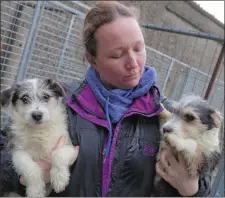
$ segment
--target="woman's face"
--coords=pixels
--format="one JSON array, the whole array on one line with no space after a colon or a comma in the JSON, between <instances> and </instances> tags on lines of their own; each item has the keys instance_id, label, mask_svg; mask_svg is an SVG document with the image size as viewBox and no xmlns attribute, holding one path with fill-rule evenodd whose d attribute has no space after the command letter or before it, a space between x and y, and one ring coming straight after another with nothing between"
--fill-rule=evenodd
<instances>
[{"instance_id":1,"label":"woman's face","mask_svg":"<svg viewBox=\"0 0 225 198\"><path fill-rule=\"evenodd\" d=\"M98 29L95 34L95 37L97 41L97 56L93 58L92 65L97 70L100 75L102 81L112 86L123 89L129 89L135 87L139 83L146 60L146 55L144 39L141 31L139 26L137 22L134 18L130 17L119 18L111 23L105 24Z\"/></svg>"}]
</instances>

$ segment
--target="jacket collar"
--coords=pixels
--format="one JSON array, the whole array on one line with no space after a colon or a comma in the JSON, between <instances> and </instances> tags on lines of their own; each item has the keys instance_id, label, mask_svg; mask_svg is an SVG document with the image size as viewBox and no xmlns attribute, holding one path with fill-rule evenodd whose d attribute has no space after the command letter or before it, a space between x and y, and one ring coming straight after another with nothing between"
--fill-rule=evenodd
<instances>
[{"instance_id":1,"label":"jacket collar","mask_svg":"<svg viewBox=\"0 0 225 198\"><path fill-rule=\"evenodd\" d=\"M98 102L95 97L91 90L89 85L85 82L83 82L79 88L71 95L67 98L66 102L72 109L74 104L78 105L84 110L93 115L102 119L106 119L103 109ZM154 93L150 94L150 92L149 92L142 96L135 99L133 103L129 108L126 114L130 114L131 112L145 114L150 114L157 108L159 104L157 102L156 97L159 97L155 90Z\"/></svg>"}]
</instances>

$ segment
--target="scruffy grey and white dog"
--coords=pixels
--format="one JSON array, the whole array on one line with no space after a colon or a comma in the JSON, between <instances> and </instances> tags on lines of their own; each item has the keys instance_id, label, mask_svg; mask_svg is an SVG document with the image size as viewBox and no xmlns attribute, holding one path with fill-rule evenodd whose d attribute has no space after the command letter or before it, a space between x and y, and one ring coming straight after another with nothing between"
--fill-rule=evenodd
<instances>
[{"instance_id":1,"label":"scruffy grey and white dog","mask_svg":"<svg viewBox=\"0 0 225 198\"><path fill-rule=\"evenodd\" d=\"M43 172L42 170L35 161L52 157L52 166L50 172L50 179L51 185L56 192L63 191L68 184L70 176L69 167L74 161L77 154L71 142L67 128L67 115L65 107L62 101L64 92L61 86L57 83L50 79L43 80L39 79L28 79L9 88L3 91L1 95L1 105L10 117L11 123L10 127L9 144L10 151L12 152L12 161L15 168L19 175L23 176L26 186L26 194L30 197L42 197L46 196L46 186L43 177ZM54 150L60 136L64 136L66 144L61 147Z\"/></svg>"},{"instance_id":2,"label":"scruffy grey and white dog","mask_svg":"<svg viewBox=\"0 0 225 198\"><path fill-rule=\"evenodd\" d=\"M159 151L157 155L157 160L160 160L160 155L163 149L166 149L166 146L169 145L175 149L176 153L174 154L181 153L183 156L189 173L192 177L196 177L202 174L208 170L213 171L218 164L220 156L220 142L219 137L222 121L222 116L220 112L208 105L206 101L202 99L198 96L192 95L184 95L179 102L174 102L172 106L173 112L171 113L165 110L163 112L160 116L161 130L161 139ZM154 188L156 192L153 194L156 196L169 196L169 192L168 185L165 185L161 178L157 174L155 181Z\"/></svg>"}]
</instances>

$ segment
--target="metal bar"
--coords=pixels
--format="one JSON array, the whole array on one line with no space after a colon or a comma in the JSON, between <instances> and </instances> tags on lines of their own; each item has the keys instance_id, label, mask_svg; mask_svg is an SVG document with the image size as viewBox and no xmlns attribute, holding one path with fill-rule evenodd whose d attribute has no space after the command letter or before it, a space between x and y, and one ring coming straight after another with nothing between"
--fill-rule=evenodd
<instances>
[{"instance_id":1,"label":"metal bar","mask_svg":"<svg viewBox=\"0 0 225 198\"><path fill-rule=\"evenodd\" d=\"M16 32L15 31L9 30L3 27L1 27L1 29L7 31L12 34ZM17 31L17 35L21 35L19 36L24 37L24 35L18 32ZM8 38L12 39L11 38L11 37L8 36ZM6 37L7 37L7 36L3 36ZM19 27L18 25L17 27Z\"/></svg>"},{"instance_id":2,"label":"metal bar","mask_svg":"<svg viewBox=\"0 0 225 198\"><path fill-rule=\"evenodd\" d=\"M26 13L21 11L18 11L12 7L6 6L8 5L3 5L2 8L3 11L3 8L7 8L11 10L16 11L25 15L32 17L32 15ZM21 5L25 7L23 4L16 3L20 5ZM26 5L26 7L27 7L27 6Z\"/></svg>"},{"instance_id":3,"label":"metal bar","mask_svg":"<svg viewBox=\"0 0 225 198\"><path fill-rule=\"evenodd\" d=\"M29 51L30 53L27 60L27 64L29 64L29 62L31 58L32 53L35 45L35 42L39 28L39 27L41 23L40 20L41 22L41 16L43 16L43 12L45 7L46 1L43 1L40 8L39 12L39 16L36 27L36 30L33 35L33 42L31 44L30 51ZM28 67L28 65L26 66Z\"/></svg>"},{"instance_id":4,"label":"metal bar","mask_svg":"<svg viewBox=\"0 0 225 198\"><path fill-rule=\"evenodd\" d=\"M22 28L26 30L27 30L27 28L20 26L16 24L14 24L10 22L4 21L6 20L1 20L1 23L3 23L16 26L17 27ZM5 35L0 35L3 36Z\"/></svg>"},{"instance_id":5,"label":"metal bar","mask_svg":"<svg viewBox=\"0 0 225 198\"><path fill-rule=\"evenodd\" d=\"M221 65L222 59L224 55L224 46L225 48L224 43L220 52L220 54L215 67L212 75L207 89L205 94L204 99L206 100L208 99L210 94L212 90L212 88L215 82L216 78L217 75Z\"/></svg>"},{"instance_id":6,"label":"metal bar","mask_svg":"<svg viewBox=\"0 0 225 198\"><path fill-rule=\"evenodd\" d=\"M224 197L224 151L221 156L223 157L220 159L220 163L219 164L217 173L212 186L212 190L209 196L210 197Z\"/></svg>"},{"instance_id":7,"label":"metal bar","mask_svg":"<svg viewBox=\"0 0 225 198\"><path fill-rule=\"evenodd\" d=\"M14 80L10 78L1 77L1 79L14 82ZM8 85L1 84L1 86L5 86L8 87Z\"/></svg>"},{"instance_id":8,"label":"metal bar","mask_svg":"<svg viewBox=\"0 0 225 198\"><path fill-rule=\"evenodd\" d=\"M45 13L47 13L51 15L53 19L58 18L55 20L47 18L45 19L59 23L58 19L59 21L59 19L66 20L67 20L67 18L59 15L60 14L56 14L56 12L59 13L60 13L60 12L57 12L57 10L56 8L47 9L45 5ZM62 13L67 13L63 10L61 10L61 12ZM63 25L62 22L61 25Z\"/></svg>"},{"instance_id":9,"label":"metal bar","mask_svg":"<svg viewBox=\"0 0 225 198\"><path fill-rule=\"evenodd\" d=\"M74 3L78 5L83 8L90 10L91 8L91 7L85 4L80 1L72 1L72 3Z\"/></svg>"},{"instance_id":10,"label":"metal bar","mask_svg":"<svg viewBox=\"0 0 225 198\"><path fill-rule=\"evenodd\" d=\"M197 70L198 70L196 73L195 79L193 84L192 91L193 92L195 88L196 84L196 81L199 75L200 67L201 67L203 58L206 50L207 46L209 40L207 38L206 42L203 53L202 54L200 62Z\"/></svg>"},{"instance_id":11,"label":"metal bar","mask_svg":"<svg viewBox=\"0 0 225 198\"><path fill-rule=\"evenodd\" d=\"M31 67L28 69L33 69L42 71L46 71L46 68L53 68L53 69L56 67L46 64L45 62L44 66L45 64L45 70L37 68L33 68ZM31 60L30 61L30 62L41 65L43 65L43 63ZM43 58L42 57L42 59L43 59Z\"/></svg>"},{"instance_id":12,"label":"metal bar","mask_svg":"<svg viewBox=\"0 0 225 198\"><path fill-rule=\"evenodd\" d=\"M39 38L45 40L51 41L51 42L56 44L57 45L61 45L63 44L59 42L54 40L55 39L49 39L45 37L38 35L36 36Z\"/></svg>"},{"instance_id":13,"label":"metal bar","mask_svg":"<svg viewBox=\"0 0 225 198\"><path fill-rule=\"evenodd\" d=\"M211 73L211 69L213 69L213 67L212 67L215 56L217 51L220 44L217 42L217 45L214 51L214 56L213 54L212 60L210 65L211 65L209 69L208 74L206 81L206 84L205 82L204 87L202 91L201 96L203 96L204 92L206 86L208 81L209 81L209 76L210 78L209 74Z\"/></svg>"},{"instance_id":14,"label":"metal bar","mask_svg":"<svg viewBox=\"0 0 225 198\"><path fill-rule=\"evenodd\" d=\"M17 60L6 57L5 59L11 61L19 63L19 61ZM13 67L13 66L5 64L6 65L8 66L6 67ZM2 64L4 64L3 62ZM15 68L16 68L16 67L15 66Z\"/></svg>"},{"instance_id":15,"label":"metal bar","mask_svg":"<svg viewBox=\"0 0 225 198\"><path fill-rule=\"evenodd\" d=\"M85 15L85 14L77 10L66 5L61 3L58 1L47 1L49 2L63 8L64 9L73 14L77 15L83 19L84 19Z\"/></svg>"},{"instance_id":16,"label":"metal bar","mask_svg":"<svg viewBox=\"0 0 225 198\"><path fill-rule=\"evenodd\" d=\"M61 63L64 57L64 55L66 48L69 37L71 33L72 28L75 18L75 17L73 14L70 22L70 24L69 28L66 38L65 43L64 43L62 51L60 57L57 67L57 69L56 76L58 74Z\"/></svg>"},{"instance_id":17,"label":"metal bar","mask_svg":"<svg viewBox=\"0 0 225 198\"><path fill-rule=\"evenodd\" d=\"M34 15L31 27L29 32L28 35L24 49L22 53L22 59L19 66L18 74L16 78L16 82L18 82L24 79L26 74L28 60L30 53L30 48L34 33L38 30L36 28L40 20L40 15L41 5L44 3L41 1L37 1L37 5L34 11Z\"/></svg>"},{"instance_id":18,"label":"metal bar","mask_svg":"<svg viewBox=\"0 0 225 198\"><path fill-rule=\"evenodd\" d=\"M9 56L9 53L7 51L12 51L12 46L11 48L10 44L13 45L15 41L16 40L11 40L11 38L16 38L16 36L15 32L18 32L18 28L15 26L14 25L14 24L18 24L18 21L21 16L21 13L20 13L16 11L15 11L11 17L10 18L12 21L12 25L10 25L9 30L6 29L2 27L2 29L4 29L5 30L7 35L6 36L7 38L5 43L6 43L6 52L3 52L3 56L1 57L5 57L1 59L1 63L7 63L6 59L4 58ZM18 4L16 4L16 10L23 10L23 6L22 6ZM1 66L1 70L5 70L5 68Z\"/></svg>"},{"instance_id":19,"label":"metal bar","mask_svg":"<svg viewBox=\"0 0 225 198\"><path fill-rule=\"evenodd\" d=\"M17 73L13 73L8 71L1 70L1 73L3 73L15 76L16 74ZM2 77L1 78L2 80Z\"/></svg>"},{"instance_id":20,"label":"metal bar","mask_svg":"<svg viewBox=\"0 0 225 198\"><path fill-rule=\"evenodd\" d=\"M41 24L55 30L59 32L61 32L65 34L67 34L67 32L59 29L59 28L54 27L49 24L43 23L45 22L41 22ZM53 21L53 20L52 19L52 21Z\"/></svg>"},{"instance_id":21,"label":"metal bar","mask_svg":"<svg viewBox=\"0 0 225 198\"><path fill-rule=\"evenodd\" d=\"M162 93L164 93L166 86L168 80L173 66L174 65L174 61L172 60L171 60L167 74L162 88Z\"/></svg>"},{"instance_id":22,"label":"metal bar","mask_svg":"<svg viewBox=\"0 0 225 198\"><path fill-rule=\"evenodd\" d=\"M14 52L8 51L7 51L3 49L0 51L5 52L6 52L10 54L15 55L20 57L22 55ZM4 42L3 44L5 44Z\"/></svg>"},{"instance_id":23,"label":"metal bar","mask_svg":"<svg viewBox=\"0 0 225 198\"><path fill-rule=\"evenodd\" d=\"M145 28L157 30L169 32L176 33L184 35L196 37L203 38L211 40L219 41L220 42L224 42L224 37L222 37L215 35L203 32L189 31L176 28L166 27L168 26L162 26L154 24L142 24L141 26Z\"/></svg>"},{"instance_id":24,"label":"metal bar","mask_svg":"<svg viewBox=\"0 0 225 198\"><path fill-rule=\"evenodd\" d=\"M31 22L24 20L19 18L18 20L23 22L26 23L30 24ZM13 17L13 16L3 12L0 14L2 14L9 17Z\"/></svg>"},{"instance_id":25,"label":"metal bar","mask_svg":"<svg viewBox=\"0 0 225 198\"><path fill-rule=\"evenodd\" d=\"M154 52L162 56L174 61L175 62L180 64L185 67L190 68L194 70L198 71L198 70L187 64L178 60L179 59L174 58L163 53L159 51L155 50L155 49L148 46L145 46L147 50L153 51ZM200 73L207 76L207 77L211 77L211 76L204 72L200 71L198 72ZM221 79L220 82L222 82Z\"/></svg>"},{"instance_id":26,"label":"metal bar","mask_svg":"<svg viewBox=\"0 0 225 198\"><path fill-rule=\"evenodd\" d=\"M47 34L52 36L53 38L53 36L58 38L61 39L65 39L65 37L60 36L55 33L54 33L47 31L46 31L42 29L43 30L39 29L39 32L43 32ZM71 42L72 42L74 41L68 40ZM74 16L74 15L73 14L73 16ZM67 32L67 34L68 34L68 33ZM76 42L74 42L74 43L75 43Z\"/></svg>"}]
</instances>

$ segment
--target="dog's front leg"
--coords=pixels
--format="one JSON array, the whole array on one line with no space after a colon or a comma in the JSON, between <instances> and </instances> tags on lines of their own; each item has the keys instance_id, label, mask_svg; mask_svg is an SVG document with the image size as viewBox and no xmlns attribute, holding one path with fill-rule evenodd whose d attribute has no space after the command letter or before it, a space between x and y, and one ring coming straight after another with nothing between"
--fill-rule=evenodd
<instances>
[{"instance_id":1,"label":"dog's front leg","mask_svg":"<svg viewBox=\"0 0 225 198\"><path fill-rule=\"evenodd\" d=\"M70 173L69 166L73 164L76 159L78 153L72 145L65 145L53 151L52 156L52 167L50 173L51 182L54 189L57 193L62 191L65 189L69 182L70 177Z\"/></svg>"},{"instance_id":2,"label":"dog's front leg","mask_svg":"<svg viewBox=\"0 0 225 198\"><path fill-rule=\"evenodd\" d=\"M28 197L44 197L45 195L45 184L43 178L43 173L42 169L38 166L38 164L34 162L32 158L27 152L21 151L15 151L12 156L12 161L15 168L18 174L24 177L24 179L26 186L26 193Z\"/></svg>"}]
</instances>

